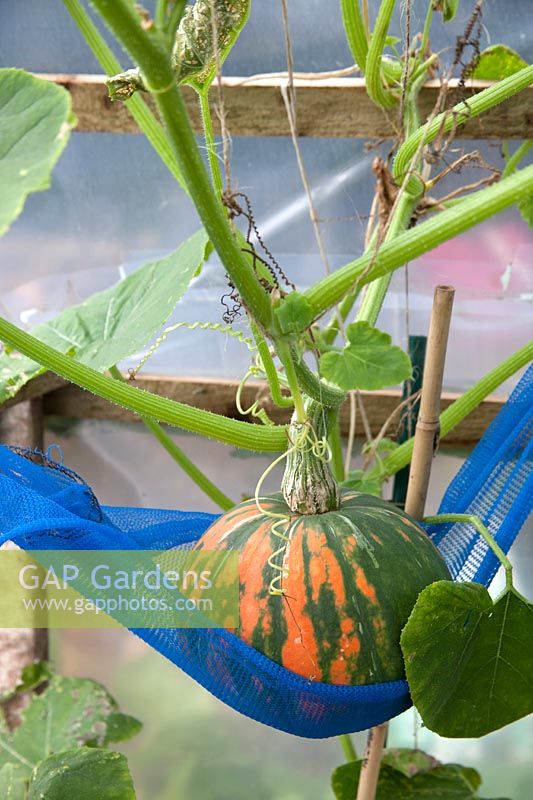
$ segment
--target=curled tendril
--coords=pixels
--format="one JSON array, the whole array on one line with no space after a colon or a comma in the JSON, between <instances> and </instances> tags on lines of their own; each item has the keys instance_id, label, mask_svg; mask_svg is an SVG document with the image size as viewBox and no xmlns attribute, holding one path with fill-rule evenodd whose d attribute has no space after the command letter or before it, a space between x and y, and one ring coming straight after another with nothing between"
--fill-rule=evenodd
<instances>
[{"instance_id":1,"label":"curled tendril","mask_svg":"<svg viewBox=\"0 0 533 800\"><path fill-rule=\"evenodd\" d=\"M134 380L139 372L167 338L169 334L181 328L189 330L204 330L217 332L226 334L237 340L246 346L250 352L255 354L257 348L252 338L246 336L240 331L234 329L230 326L219 323L205 322L197 322L192 323L184 322L180 322L166 328L135 367L128 370L131 380Z\"/></svg>"},{"instance_id":2,"label":"curled tendril","mask_svg":"<svg viewBox=\"0 0 533 800\"><path fill-rule=\"evenodd\" d=\"M257 377L263 373L260 367L255 365L251 366L239 384L237 391L235 400L237 409L240 414L244 416L250 416L259 419L264 425L275 425L268 416L265 410L260 405L258 400L256 400L247 408L243 408L242 403L242 394L246 383L250 377Z\"/></svg>"},{"instance_id":3,"label":"curled tendril","mask_svg":"<svg viewBox=\"0 0 533 800\"><path fill-rule=\"evenodd\" d=\"M260 491L265 480L275 467L286 459L297 450L309 447L315 457L328 462L332 460L332 451L326 439L319 439L310 423L304 426L292 443L290 447L270 464L260 477L257 483L254 495L256 506L259 512L274 520L270 532L281 541L280 547L271 554L267 563L275 573L269 585L269 594L273 596L284 596L283 580L288 577L289 571L283 562L287 546L290 540L290 532L292 519L290 514L270 511L261 504Z\"/></svg>"}]
</instances>

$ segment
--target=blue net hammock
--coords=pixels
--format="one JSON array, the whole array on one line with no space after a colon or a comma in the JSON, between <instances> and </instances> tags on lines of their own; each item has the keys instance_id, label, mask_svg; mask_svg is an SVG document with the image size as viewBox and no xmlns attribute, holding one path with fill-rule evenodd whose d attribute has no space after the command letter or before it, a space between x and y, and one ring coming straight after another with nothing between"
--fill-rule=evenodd
<instances>
[{"instance_id":1,"label":"blue net hammock","mask_svg":"<svg viewBox=\"0 0 533 800\"><path fill-rule=\"evenodd\" d=\"M366 729L400 714L412 704L406 680L352 687L311 682L281 667L223 629L135 629L134 633L234 709L260 722L292 734L316 739ZM47 458L44 465L31 461L32 452L0 447L0 544L9 539L26 549L159 549L191 547L217 515L153 509L101 507L92 491L76 474ZM440 506L439 513L470 513L479 516L506 553L509 549L533 506L533 369L532 365L448 489ZM444 556L454 579L490 583L500 564L471 526L454 524L426 528Z\"/></svg>"}]
</instances>

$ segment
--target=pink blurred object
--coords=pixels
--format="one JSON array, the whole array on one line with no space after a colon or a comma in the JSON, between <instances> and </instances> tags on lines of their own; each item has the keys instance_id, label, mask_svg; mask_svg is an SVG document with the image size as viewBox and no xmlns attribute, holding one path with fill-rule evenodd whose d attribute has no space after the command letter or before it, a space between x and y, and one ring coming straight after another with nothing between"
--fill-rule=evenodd
<instances>
[{"instance_id":1,"label":"pink blurred object","mask_svg":"<svg viewBox=\"0 0 533 800\"><path fill-rule=\"evenodd\" d=\"M412 285L419 291L431 291L436 284L452 284L464 299L472 297L517 299L533 293L533 232L526 223L514 216L507 219L492 220L445 244L417 260L411 274Z\"/></svg>"}]
</instances>

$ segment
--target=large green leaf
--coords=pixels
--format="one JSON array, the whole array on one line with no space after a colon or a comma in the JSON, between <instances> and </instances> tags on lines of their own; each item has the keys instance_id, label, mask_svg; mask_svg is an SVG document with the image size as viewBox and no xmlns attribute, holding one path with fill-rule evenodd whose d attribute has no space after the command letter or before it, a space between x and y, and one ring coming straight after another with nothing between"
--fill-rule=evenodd
<instances>
[{"instance_id":1,"label":"large green leaf","mask_svg":"<svg viewBox=\"0 0 533 800\"><path fill-rule=\"evenodd\" d=\"M97 748L82 747L63 752L50 757L42 762L36 767L27 800L135 800L135 792L125 756L121 754Z\"/></svg>"},{"instance_id":2,"label":"large green leaf","mask_svg":"<svg viewBox=\"0 0 533 800\"><path fill-rule=\"evenodd\" d=\"M67 309L49 322L39 325L30 332L40 340L98 370L103 371L144 347L168 319L207 254L208 238L204 230L200 229L174 252L162 259L146 263L122 281L107 290L95 294L81 304ZM10 351L0 356L0 402L15 395L26 382L43 371L39 364Z\"/></svg>"},{"instance_id":3,"label":"large green leaf","mask_svg":"<svg viewBox=\"0 0 533 800\"><path fill-rule=\"evenodd\" d=\"M400 639L412 698L427 727L445 737L479 737L533 712L533 606L512 589L505 591L494 603L486 589L481 584L440 581L429 586L421 592Z\"/></svg>"},{"instance_id":4,"label":"large green leaf","mask_svg":"<svg viewBox=\"0 0 533 800\"><path fill-rule=\"evenodd\" d=\"M508 77L523 68L529 65L518 53L508 46L500 44L496 44L485 49L480 55L472 75L474 79L497 81Z\"/></svg>"},{"instance_id":5,"label":"large green leaf","mask_svg":"<svg viewBox=\"0 0 533 800\"><path fill-rule=\"evenodd\" d=\"M478 800L477 790L482 782L479 774L473 769L454 764L443 765L420 750L397 749L385 751L380 771L376 795L376 800L438 800ZM352 800L356 797L362 762L359 760L342 765L332 773L332 789L337 800Z\"/></svg>"},{"instance_id":6,"label":"large green leaf","mask_svg":"<svg viewBox=\"0 0 533 800\"><path fill-rule=\"evenodd\" d=\"M376 390L402 382L411 376L412 366L408 355L399 347L391 344L391 336L370 326L367 322L361 321L349 325L346 331L347 343L343 350L325 353L320 360L320 371L324 377L344 390L362 389L367 390Z\"/></svg>"},{"instance_id":7,"label":"large green leaf","mask_svg":"<svg viewBox=\"0 0 533 800\"><path fill-rule=\"evenodd\" d=\"M187 7L177 30L171 60L177 83L191 83L200 90L207 88L216 74L218 49L218 65L222 64L232 48L250 13L251 0L197 0L194 4ZM215 44L215 30L217 35Z\"/></svg>"},{"instance_id":8,"label":"large green leaf","mask_svg":"<svg viewBox=\"0 0 533 800\"><path fill-rule=\"evenodd\" d=\"M11 763L5 765L0 771L0 797L3 800L26 800L27 794L27 781L26 772L23 767Z\"/></svg>"},{"instance_id":9,"label":"large green leaf","mask_svg":"<svg viewBox=\"0 0 533 800\"><path fill-rule=\"evenodd\" d=\"M48 188L52 170L68 141L71 129L76 121L72 113L70 95L65 89L45 80L37 78L19 69L0 69L0 236L4 233L21 212L27 196L31 193Z\"/></svg>"},{"instance_id":10,"label":"large green leaf","mask_svg":"<svg viewBox=\"0 0 533 800\"><path fill-rule=\"evenodd\" d=\"M117 736L114 717L117 712L116 703L103 687L93 681L84 679L54 677L42 695L34 695L31 703L24 713L22 724L12 733L0 731L0 768L9 763L17 764L28 778L33 768L40 762L52 755L70 749L74 746L101 746L110 739L127 738L123 735ZM111 730L107 729L111 716ZM137 723L137 731L141 724Z\"/></svg>"}]
</instances>

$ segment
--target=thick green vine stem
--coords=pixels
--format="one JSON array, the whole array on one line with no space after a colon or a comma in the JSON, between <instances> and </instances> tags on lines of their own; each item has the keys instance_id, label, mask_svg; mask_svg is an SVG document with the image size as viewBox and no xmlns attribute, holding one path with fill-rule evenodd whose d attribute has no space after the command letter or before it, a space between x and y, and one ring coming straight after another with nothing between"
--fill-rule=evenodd
<instances>
[{"instance_id":1,"label":"thick green vine stem","mask_svg":"<svg viewBox=\"0 0 533 800\"><path fill-rule=\"evenodd\" d=\"M291 350L296 377L305 394L327 408L338 408L345 401L347 396L344 391L328 383L316 376L314 372L309 368L304 359L302 354L299 353L295 346Z\"/></svg>"},{"instance_id":2,"label":"thick green vine stem","mask_svg":"<svg viewBox=\"0 0 533 800\"><path fill-rule=\"evenodd\" d=\"M161 125L145 102L140 96L136 95L126 102L126 107L141 129L156 152L184 191L188 194L188 189L163 129ZM77 25L92 52L106 74L110 76L120 73L122 68L120 64L96 27L79 0L62 0L72 18Z\"/></svg>"},{"instance_id":3,"label":"thick green vine stem","mask_svg":"<svg viewBox=\"0 0 533 800\"><path fill-rule=\"evenodd\" d=\"M166 50L158 37L151 36L143 29L132 5L126 0L93 0L93 4L120 42L136 62L154 98L168 135L169 140L177 162L187 184L193 202L225 269L240 295L244 304L263 329L269 329L271 318L271 305L269 297L251 269L249 262L241 251L233 234L226 215L212 187L195 139L180 92L177 87Z\"/></svg>"},{"instance_id":4,"label":"thick green vine stem","mask_svg":"<svg viewBox=\"0 0 533 800\"><path fill-rule=\"evenodd\" d=\"M452 109L442 112L428 125L423 126L406 140L397 153L394 164L393 174L398 186L402 183L410 167L413 157L422 144L428 144L437 137L445 134L502 102L526 88L533 83L533 64L522 69L505 79L491 86L472 97L455 105ZM412 195L418 195L424 191L425 185L420 176L412 175L407 184L406 188Z\"/></svg>"},{"instance_id":5,"label":"thick green vine stem","mask_svg":"<svg viewBox=\"0 0 533 800\"><path fill-rule=\"evenodd\" d=\"M440 416L440 435L442 439L474 410L485 398L491 394L505 381L533 360L533 339L499 364L446 409ZM393 475L411 462L414 439L410 438L387 457L367 472L367 478L380 480Z\"/></svg>"},{"instance_id":6,"label":"thick green vine stem","mask_svg":"<svg viewBox=\"0 0 533 800\"><path fill-rule=\"evenodd\" d=\"M120 382L68 357L0 317L0 340L9 346L67 380L101 397L139 414L230 445L254 451L273 452L285 451L287 445L287 429L283 426L268 426L256 425L232 419L165 398Z\"/></svg>"},{"instance_id":7,"label":"thick green vine stem","mask_svg":"<svg viewBox=\"0 0 533 800\"><path fill-rule=\"evenodd\" d=\"M213 186L217 197L221 198L224 190L216 146L211 114L209 104L209 88L199 92L199 99L204 133Z\"/></svg>"},{"instance_id":8,"label":"thick green vine stem","mask_svg":"<svg viewBox=\"0 0 533 800\"><path fill-rule=\"evenodd\" d=\"M327 443L327 413L323 406L313 400L306 398L304 404L307 419L302 423L295 412L289 430L289 439L292 445L288 453L285 472L282 483L282 491L286 502L292 512L305 515L319 514L338 509L340 504L339 490L329 465L330 458Z\"/></svg>"},{"instance_id":9,"label":"thick green vine stem","mask_svg":"<svg viewBox=\"0 0 533 800\"><path fill-rule=\"evenodd\" d=\"M392 278L392 272L367 286L357 317L357 321L367 321L371 326L375 325L380 312ZM403 231L407 228L413 212L416 201L408 194L404 193L400 197L384 239L384 243L392 241Z\"/></svg>"},{"instance_id":10,"label":"thick green vine stem","mask_svg":"<svg viewBox=\"0 0 533 800\"><path fill-rule=\"evenodd\" d=\"M392 241L382 245L378 253L366 253L322 279L303 294L312 306L314 314L318 317L340 301L356 282L361 286L404 265L408 261L419 257L517 202L524 196L533 192L533 166L529 166L500 181L469 196L453 207L441 212L418 226L401 234Z\"/></svg>"},{"instance_id":11,"label":"thick green vine stem","mask_svg":"<svg viewBox=\"0 0 533 800\"><path fill-rule=\"evenodd\" d=\"M366 85L368 94L373 101L379 106L386 109L391 108L398 102L398 98L389 89L385 88L381 66L383 52L391 19L397 0L381 0L366 59Z\"/></svg>"},{"instance_id":12,"label":"thick green vine stem","mask_svg":"<svg viewBox=\"0 0 533 800\"><path fill-rule=\"evenodd\" d=\"M359 0L340 0L341 12L347 41L356 64L364 74L366 67L366 62L368 50L368 45L367 34L361 12Z\"/></svg>"},{"instance_id":13,"label":"thick green vine stem","mask_svg":"<svg viewBox=\"0 0 533 800\"><path fill-rule=\"evenodd\" d=\"M466 514L439 514L424 518L423 522L429 524L467 523L472 525L484 540L496 556L504 568L506 577L506 589L513 589L513 568L511 562L478 516Z\"/></svg>"},{"instance_id":14,"label":"thick green vine stem","mask_svg":"<svg viewBox=\"0 0 533 800\"><path fill-rule=\"evenodd\" d=\"M142 420L145 426L154 436L190 479L217 505L225 512L236 504L220 490L191 460L166 432L158 422L151 418L142 416ZM122 382L126 380L115 365L110 369L110 373L113 378Z\"/></svg>"},{"instance_id":15,"label":"thick green vine stem","mask_svg":"<svg viewBox=\"0 0 533 800\"><path fill-rule=\"evenodd\" d=\"M275 364L271 355L269 346L253 321L254 320L250 320L250 326L255 341L262 366L264 370L273 402L279 407L285 408L294 407L292 397L283 395L281 391L281 387L277 370Z\"/></svg>"},{"instance_id":16,"label":"thick green vine stem","mask_svg":"<svg viewBox=\"0 0 533 800\"><path fill-rule=\"evenodd\" d=\"M517 168L519 164L525 157L533 147L533 140L526 140L520 144L513 154L506 160L506 164L502 176L507 177L513 173Z\"/></svg>"}]
</instances>

